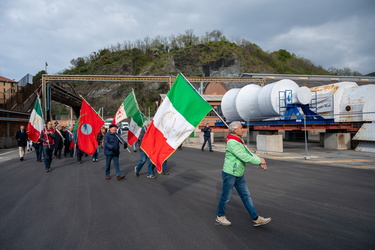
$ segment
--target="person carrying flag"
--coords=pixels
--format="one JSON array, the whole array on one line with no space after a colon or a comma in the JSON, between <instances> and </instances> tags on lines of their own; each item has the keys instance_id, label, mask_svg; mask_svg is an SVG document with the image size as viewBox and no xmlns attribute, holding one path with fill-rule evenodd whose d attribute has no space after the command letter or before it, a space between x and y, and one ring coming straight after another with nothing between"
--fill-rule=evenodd
<instances>
[{"instance_id":1,"label":"person carrying flag","mask_svg":"<svg viewBox=\"0 0 375 250\"><path fill-rule=\"evenodd\" d=\"M46 128L43 129L40 136L40 139L43 143L44 162L45 166L45 171L48 172L52 170L51 166L52 160L52 156L54 148L55 129L53 128L52 127L52 122L50 121L46 123Z\"/></svg>"},{"instance_id":2,"label":"person carrying flag","mask_svg":"<svg viewBox=\"0 0 375 250\"><path fill-rule=\"evenodd\" d=\"M233 187L235 187L245 207L249 214L254 226L260 226L270 222L272 218L266 218L259 216L253 204L251 195L246 184L246 180L244 174L246 163L252 163L260 166L262 170L267 170L267 166L264 158L261 158L253 154L249 151L241 138L244 132L242 125L239 121L233 121L229 126L229 133L227 136L226 152L222 174L223 185L222 183L222 193L218 204L216 222L225 226L230 226L231 222L227 220L225 214L226 210L225 207L230 198Z\"/></svg>"},{"instance_id":3,"label":"person carrying flag","mask_svg":"<svg viewBox=\"0 0 375 250\"><path fill-rule=\"evenodd\" d=\"M113 124L112 123L109 127L109 132L106 133L104 137L104 153L106 157L105 176L106 180L110 180L111 179L110 175L111 161L113 160L117 178L117 180L121 180L126 176L120 171L119 164L119 159L120 149L119 145L120 143L124 145L124 149L128 148L127 147L127 142L123 139L117 134L117 125Z\"/></svg>"},{"instance_id":4,"label":"person carrying flag","mask_svg":"<svg viewBox=\"0 0 375 250\"><path fill-rule=\"evenodd\" d=\"M155 165L151 162L149 158L144 151L140 147L140 158L139 162L135 168L135 175L138 177L141 170L144 164L148 161L148 169L147 178L151 179L155 179L156 177L154 174ZM138 138L139 146L140 144L141 146L144 135L146 132L149 126L149 122L147 121L145 121L139 136Z\"/></svg>"}]
</instances>

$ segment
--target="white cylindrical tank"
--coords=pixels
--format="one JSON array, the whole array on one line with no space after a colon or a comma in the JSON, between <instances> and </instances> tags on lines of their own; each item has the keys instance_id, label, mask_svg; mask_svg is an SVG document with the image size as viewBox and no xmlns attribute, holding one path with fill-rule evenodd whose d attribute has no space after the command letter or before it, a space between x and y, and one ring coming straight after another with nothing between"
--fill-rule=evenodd
<instances>
[{"instance_id":1,"label":"white cylindrical tank","mask_svg":"<svg viewBox=\"0 0 375 250\"><path fill-rule=\"evenodd\" d=\"M279 91L285 92L285 90L291 90L292 96L296 94L299 88L299 86L293 81L288 79L284 79L279 81L269 84L264 87L259 91L258 100L258 104L261 111L264 117L273 117L279 115ZM287 99L292 97L290 96L286 97L282 96L282 97Z\"/></svg>"},{"instance_id":2,"label":"white cylindrical tank","mask_svg":"<svg viewBox=\"0 0 375 250\"><path fill-rule=\"evenodd\" d=\"M257 120L264 118L264 116L260 110L260 108L258 104L258 95L261 88L259 85L255 84L249 84L240 89L240 90L237 95L236 102L237 111L239 115L244 121Z\"/></svg>"},{"instance_id":3,"label":"white cylindrical tank","mask_svg":"<svg viewBox=\"0 0 375 250\"><path fill-rule=\"evenodd\" d=\"M345 122L354 122L369 121L367 122L375 121L375 85L364 85L362 86L354 87L345 89L343 94L341 98L340 107L340 116L336 116L334 121ZM375 134L374 130L373 133Z\"/></svg>"},{"instance_id":4,"label":"white cylindrical tank","mask_svg":"<svg viewBox=\"0 0 375 250\"><path fill-rule=\"evenodd\" d=\"M225 94L222 99L221 105L222 107L222 111L224 116L227 120L232 121L241 120L241 118L238 113L237 111L236 104L236 99L237 95L240 90L240 88L234 88L225 93Z\"/></svg>"},{"instance_id":5,"label":"white cylindrical tank","mask_svg":"<svg viewBox=\"0 0 375 250\"><path fill-rule=\"evenodd\" d=\"M304 86L298 89L296 94L293 93L292 98L292 103L295 104L301 104L305 105L309 104L312 98L312 93L310 89Z\"/></svg>"},{"instance_id":6,"label":"white cylindrical tank","mask_svg":"<svg viewBox=\"0 0 375 250\"><path fill-rule=\"evenodd\" d=\"M332 84L326 85L310 88L317 93L317 113L325 118L330 119L334 118L335 122L339 122L339 116L336 115L340 113L340 105L342 96L346 89L351 89L359 86L354 82L339 82Z\"/></svg>"}]
</instances>

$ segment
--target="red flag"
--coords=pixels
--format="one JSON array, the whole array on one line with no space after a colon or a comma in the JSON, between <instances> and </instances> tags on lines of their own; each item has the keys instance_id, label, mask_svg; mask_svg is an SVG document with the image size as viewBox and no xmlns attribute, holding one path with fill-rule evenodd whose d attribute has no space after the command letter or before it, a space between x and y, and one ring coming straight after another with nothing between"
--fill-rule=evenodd
<instances>
[{"instance_id":1,"label":"red flag","mask_svg":"<svg viewBox=\"0 0 375 250\"><path fill-rule=\"evenodd\" d=\"M94 154L98 146L98 143L96 139L99 132L104 123L102 119L92 108L84 99L83 99L80 114L80 118L78 128L78 144L80 149L90 155Z\"/></svg>"}]
</instances>

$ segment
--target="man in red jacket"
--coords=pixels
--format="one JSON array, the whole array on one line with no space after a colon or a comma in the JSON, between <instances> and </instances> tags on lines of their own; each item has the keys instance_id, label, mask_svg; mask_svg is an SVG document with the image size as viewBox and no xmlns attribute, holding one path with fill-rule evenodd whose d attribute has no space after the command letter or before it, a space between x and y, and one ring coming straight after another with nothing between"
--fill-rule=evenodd
<instances>
[{"instance_id":1,"label":"man in red jacket","mask_svg":"<svg viewBox=\"0 0 375 250\"><path fill-rule=\"evenodd\" d=\"M51 165L52 159L52 155L54 148L55 129L53 128L52 127L52 122L50 121L46 123L46 128L43 129L41 133L40 139L43 143L44 160L45 166L45 171L48 172L52 170Z\"/></svg>"}]
</instances>

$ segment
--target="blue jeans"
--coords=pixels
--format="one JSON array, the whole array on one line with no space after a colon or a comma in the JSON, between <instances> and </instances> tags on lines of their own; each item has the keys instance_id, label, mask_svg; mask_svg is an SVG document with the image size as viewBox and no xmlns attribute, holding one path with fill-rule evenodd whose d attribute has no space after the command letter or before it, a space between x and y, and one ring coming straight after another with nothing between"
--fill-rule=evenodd
<instances>
[{"instance_id":1,"label":"blue jeans","mask_svg":"<svg viewBox=\"0 0 375 250\"><path fill-rule=\"evenodd\" d=\"M116 176L122 175L122 173L119 168L119 158L118 154L117 156L106 155L106 163L105 172L105 176L110 176L111 161L113 160L116 173Z\"/></svg>"},{"instance_id":2,"label":"blue jeans","mask_svg":"<svg viewBox=\"0 0 375 250\"><path fill-rule=\"evenodd\" d=\"M132 148L133 146L133 151L136 152L137 148L138 141L137 141L133 143Z\"/></svg>"},{"instance_id":3,"label":"blue jeans","mask_svg":"<svg viewBox=\"0 0 375 250\"><path fill-rule=\"evenodd\" d=\"M202 146L202 148L203 150L206 144L206 142L208 142L209 148L209 150L212 150L211 140L210 137L205 137L204 135L204 142Z\"/></svg>"},{"instance_id":4,"label":"blue jeans","mask_svg":"<svg viewBox=\"0 0 375 250\"><path fill-rule=\"evenodd\" d=\"M136 171L139 172L142 168L145 162L148 161L148 175L153 175L155 166L156 165L152 164L152 163L148 157L142 149L140 149L140 160L137 166L136 167Z\"/></svg>"},{"instance_id":5,"label":"blue jeans","mask_svg":"<svg viewBox=\"0 0 375 250\"><path fill-rule=\"evenodd\" d=\"M162 172L167 172L168 170L167 164L167 160L163 162L162 167Z\"/></svg>"},{"instance_id":6,"label":"blue jeans","mask_svg":"<svg viewBox=\"0 0 375 250\"><path fill-rule=\"evenodd\" d=\"M217 216L225 216L225 204L229 201L233 187L235 187L241 199L251 218L253 220L257 219L258 215L254 207L251 197L251 195L247 187L245 178L244 176L240 177L233 176L233 175L222 172L222 177L223 181L222 192L219 202L217 212Z\"/></svg>"},{"instance_id":7,"label":"blue jeans","mask_svg":"<svg viewBox=\"0 0 375 250\"><path fill-rule=\"evenodd\" d=\"M37 161L41 162L43 151L43 145L39 144L36 144L35 142L34 146L37 158Z\"/></svg>"},{"instance_id":8,"label":"blue jeans","mask_svg":"<svg viewBox=\"0 0 375 250\"><path fill-rule=\"evenodd\" d=\"M98 159L99 152L100 150L100 146L98 146L95 152L92 157L92 159L96 160L97 159Z\"/></svg>"},{"instance_id":9,"label":"blue jeans","mask_svg":"<svg viewBox=\"0 0 375 250\"><path fill-rule=\"evenodd\" d=\"M47 170L51 168L52 158L53 151L54 149L54 145L43 145L44 161L46 171Z\"/></svg>"}]
</instances>

